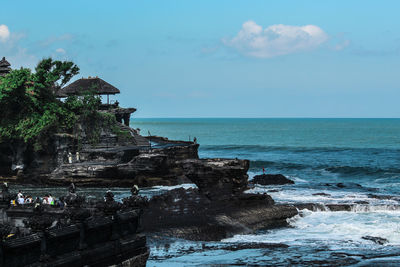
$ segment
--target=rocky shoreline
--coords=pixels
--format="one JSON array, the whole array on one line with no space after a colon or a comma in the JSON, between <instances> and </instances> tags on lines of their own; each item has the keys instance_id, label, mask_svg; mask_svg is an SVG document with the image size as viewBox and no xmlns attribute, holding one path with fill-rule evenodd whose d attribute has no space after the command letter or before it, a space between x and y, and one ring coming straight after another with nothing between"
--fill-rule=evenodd
<instances>
[{"instance_id":1,"label":"rocky shoreline","mask_svg":"<svg viewBox=\"0 0 400 267\"><path fill-rule=\"evenodd\" d=\"M52 186L64 186L72 182L80 187L130 187L134 185L145 187L160 185L170 186L185 183L194 183L198 188L186 190L179 188L158 196L154 196L145 207L140 219L145 233L150 236L159 235L168 236L190 240L217 241L241 233L251 233L261 229L268 229L288 226L287 219L299 214L294 205L277 205L268 194L248 194L243 191L248 189L248 177L249 161L237 159L199 159L198 154L198 144L194 142L175 141L155 136L143 137L135 133L134 137L144 144L148 141L149 146L143 145L127 144L116 139L114 143L110 144L110 135L105 131L97 147L85 146L77 153L72 154L75 140L70 136L62 135L55 136L51 144L53 149L41 154L34 155L30 162L26 162L27 155L22 153L16 161L24 162L24 169L17 169L14 181L19 184L30 184ZM3 153L2 159L7 162L7 158ZM29 150L24 151L29 154Z\"/></svg>"}]
</instances>

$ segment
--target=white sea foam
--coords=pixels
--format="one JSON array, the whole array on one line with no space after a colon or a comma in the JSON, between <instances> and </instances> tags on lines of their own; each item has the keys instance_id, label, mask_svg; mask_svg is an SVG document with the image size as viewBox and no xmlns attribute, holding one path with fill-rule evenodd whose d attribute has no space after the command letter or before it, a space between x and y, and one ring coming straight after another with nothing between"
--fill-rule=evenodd
<instances>
[{"instance_id":1,"label":"white sea foam","mask_svg":"<svg viewBox=\"0 0 400 267\"><path fill-rule=\"evenodd\" d=\"M293 228L288 228L270 231L265 234L253 235L237 235L231 238L223 240L225 242L281 242L290 245L298 245L307 244L311 246L318 246L322 244L331 246L332 249L337 246L342 248L346 247L363 246L378 246L370 241L362 239L363 236L372 236L385 238L389 241L388 245L400 245L400 211L371 212L356 213L352 212L317 212L303 211L302 216L296 216L288 221Z\"/></svg>"},{"instance_id":2,"label":"white sea foam","mask_svg":"<svg viewBox=\"0 0 400 267\"><path fill-rule=\"evenodd\" d=\"M310 182L304 179L298 178L300 177L292 176L286 176L290 179L293 180L297 183L308 183Z\"/></svg>"},{"instance_id":3,"label":"white sea foam","mask_svg":"<svg viewBox=\"0 0 400 267\"><path fill-rule=\"evenodd\" d=\"M198 187L194 184L178 184L180 185L170 186L154 186L150 188L147 188L146 191L158 191L162 190L167 191L179 188L189 189L190 188L196 188Z\"/></svg>"},{"instance_id":4,"label":"white sea foam","mask_svg":"<svg viewBox=\"0 0 400 267\"><path fill-rule=\"evenodd\" d=\"M283 203L305 203L336 204L353 204L360 201L374 205L399 205L400 203L394 199L383 199L371 198L365 193L350 191L329 190L325 190L309 188L296 188L288 186L267 186L255 185L255 187L246 191L249 193L268 193L276 202ZM327 195L316 195L314 194L323 193Z\"/></svg>"}]
</instances>

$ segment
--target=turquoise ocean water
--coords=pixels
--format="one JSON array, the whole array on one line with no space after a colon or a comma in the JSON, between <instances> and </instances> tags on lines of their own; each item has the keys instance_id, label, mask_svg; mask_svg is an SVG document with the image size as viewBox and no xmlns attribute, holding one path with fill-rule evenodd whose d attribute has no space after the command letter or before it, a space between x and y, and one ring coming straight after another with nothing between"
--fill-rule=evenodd
<instances>
[{"instance_id":1,"label":"turquoise ocean water","mask_svg":"<svg viewBox=\"0 0 400 267\"><path fill-rule=\"evenodd\" d=\"M167 249L163 249L157 240L153 244L149 266L177 266L250 264L271 265L301 265L308 266L319 260L324 260L331 263L347 265L400 265L400 213L400 119L132 119L131 127L140 128L143 135L148 134L165 136L171 139L189 140L195 137L200 144L199 157L217 157L250 159L249 178L261 173L263 167L270 173L282 173L295 181L295 185L285 186L257 186L250 191L263 193L267 192L279 203L300 203L309 202L325 204L332 203L365 203L356 207L350 212L333 212L327 211L313 212L302 209L301 214L289 222L292 227L283 229L270 230L248 235L238 235L223 241L210 244L217 246L240 242L261 242L284 243L290 246L289 249L262 250L249 250L230 252L223 250L201 251L201 243L181 240L170 241ZM385 238L390 242L382 246L363 239L367 235ZM314 195L325 192L326 196ZM338 182L345 186L337 187ZM379 198L373 196L387 196Z\"/></svg>"},{"instance_id":2,"label":"turquoise ocean water","mask_svg":"<svg viewBox=\"0 0 400 267\"><path fill-rule=\"evenodd\" d=\"M300 215L296 216L288 221L290 227L263 231L245 235L237 235L218 242L196 242L179 239L169 239L161 236L148 238L151 253L147 266L372 266L400 266L400 119L138 119L132 118L131 127L140 128L142 136L148 134L164 136L173 139L188 140L196 137L200 145L199 152L200 157L242 158L250 160L249 178L261 173L263 166L268 173L281 173L295 181L295 185L273 186L256 186L248 192L269 193L277 203L305 203L309 202L323 204L357 203L351 211L332 212L327 209L316 211L300 210ZM239 243L285 243L289 248L251 249L232 251L227 249L230 245ZM40 188L26 186L24 191L35 196L41 196L47 192L52 192L56 197L65 194L65 188ZM102 198L106 189L102 188L78 188L79 192L91 198ZM177 187L159 187L143 188L140 193L149 197ZM129 188L110 188L119 200L130 195ZM389 241L383 245L376 244L361 237L370 236L385 238ZM182 187L195 187L192 183ZM20 188L16 186L11 189L15 191Z\"/></svg>"}]
</instances>

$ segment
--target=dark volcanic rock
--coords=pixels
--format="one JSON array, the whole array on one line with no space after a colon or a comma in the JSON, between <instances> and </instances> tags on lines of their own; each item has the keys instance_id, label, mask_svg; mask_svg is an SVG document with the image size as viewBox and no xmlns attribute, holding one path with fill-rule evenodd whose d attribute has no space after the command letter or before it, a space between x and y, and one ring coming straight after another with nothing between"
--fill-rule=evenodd
<instances>
[{"instance_id":1,"label":"dark volcanic rock","mask_svg":"<svg viewBox=\"0 0 400 267\"><path fill-rule=\"evenodd\" d=\"M197 185L201 193L211 199L228 199L232 197L232 195L238 195L247 189L247 181L248 177L247 173L249 166L249 160L229 159L189 159L180 162L185 176Z\"/></svg>"},{"instance_id":2,"label":"dark volcanic rock","mask_svg":"<svg viewBox=\"0 0 400 267\"><path fill-rule=\"evenodd\" d=\"M146 232L162 232L167 235L182 238L197 240L220 240L238 233L249 233L259 229L287 226L286 219L297 214L296 207L285 205L275 205L272 199L269 195L253 194L242 194L227 200L211 200L202 194L196 189L191 189L185 190L181 188L170 191L163 195L153 197L150 201L148 209L143 213L143 226Z\"/></svg>"},{"instance_id":3,"label":"dark volcanic rock","mask_svg":"<svg viewBox=\"0 0 400 267\"><path fill-rule=\"evenodd\" d=\"M354 183L338 183L335 185L339 188L361 188L362 186L360 184Z\"/></svg>"},{"instance_id":4,"label":"dark volcanic rock","mask_svg":"<svg viewBox=\"0 0 400 267\"><path fill-rule=\"evenodd\" d=\"M311 211L351 211L352 207L354 207L354 204L326 204L326 205L315 203L296 203L298 204L293 205L300 210L303 209L307 209Z\"/></svg>"},{"instance_id":5,"label":"dark volcanic rock","mask_svg":"<svg viewBox=\"0 0 400 267\"><path fill-rule=\"evenodd\" d=\"M324 196L329 197L332 195L325 193L315 193L311 195L316 196Z\"/></svg>"},{"instance_id":6,"label":"dark volcanic rock","mask_svg":"<svg viewBox=\"0 0 400 267\"><path fill-rule=\"evenodd\" d=\"M330 211L351 211L353 205L349 204L327 204L326 207L329 208Z\"/></svg>"},{"instance_id":7,"label":"dark volcanic rock","mask_svg":"<svg viewBox=\"0 0 400 267\"><path fill-rule=\"evenodd\" d=\"M297 203L293 205L300 210L307 209L311 211L325 211L328 209L323 204L311 203Z\"/></svg>"},{"instance_id":8,"label":"dark volcanic rock","mask_svg":"<svg viewBox=\"0 0 400 267\"><path fill-rule=\"evenodd\" d=\"M369 236L363 236L362 239L369 240L377 244L382 245L383 245L389 242L387 239L379 237Z\"/></svg>"},{"instance_id":9,"label":"dark volcanic rock","mask_svg":"<svg viewBox=\"0 0 400 267\"><path fill-rule=\"evenodd\" d=\"M254 176L253 183L259 184L262 185L279 185L290 184L294 184L294 182L283 175L281 174L261 174L263 175L258 175Z\"/></svg>"},{"instance_id":10,"label":"dark volcanic rock","mask_svg":"<svg viewBox=\"0 0 400 267\"><path fill-rule=\"evenodd\" d=\"M369 194L367 195L369 198L373 198L381 200L399 200L399 197L398 196L384 195Z\"/></svg>"},{"instance_id":11,"label":"dark volcanic rock","mask_svg":"<svg viewBox=\"0 0 400 267\"><path fill-rule=\"evenodd\" d=\"M289 246L283 243L256 243L250 242L252 243L237 243L230 245L223 244L225 245L223 246L212 246L204 245L201 250L222 250L235 251L247 249L266 249L285 248L289 248Z\"/></svg>"}]
</instances>

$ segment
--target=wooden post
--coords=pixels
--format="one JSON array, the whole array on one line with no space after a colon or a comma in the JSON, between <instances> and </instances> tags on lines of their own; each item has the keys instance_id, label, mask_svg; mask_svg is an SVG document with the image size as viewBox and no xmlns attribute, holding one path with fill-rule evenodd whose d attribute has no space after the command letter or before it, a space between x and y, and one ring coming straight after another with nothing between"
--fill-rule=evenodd
<instances>
[{"instance_id":1,"label":"wooden post","mask_svg":"<svg viewBox=\"0 0 400 267\"><path fill-rule=\"evenodd\" d=\"M109 104L109 94L107 94L107 104Z\"/></svg>"}]
</instances>

